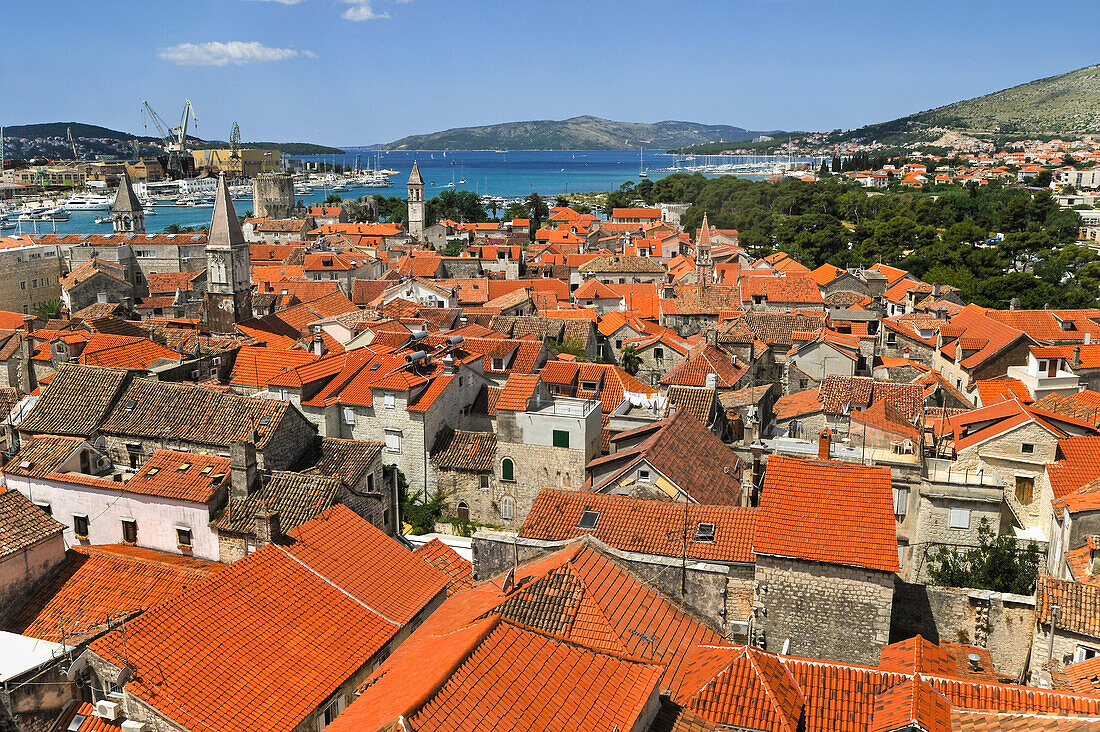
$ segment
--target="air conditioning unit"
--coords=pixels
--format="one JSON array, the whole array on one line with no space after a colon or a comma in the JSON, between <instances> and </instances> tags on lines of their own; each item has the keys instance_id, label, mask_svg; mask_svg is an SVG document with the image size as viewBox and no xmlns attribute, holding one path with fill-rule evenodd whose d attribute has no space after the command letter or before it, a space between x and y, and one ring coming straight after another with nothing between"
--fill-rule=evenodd
<instances>
[{"instance_id":1,"label":"air conditioning unit","mask_svg":"<svg viewBox=\"0 0 1100 732\"><path fill-rule=\"evenodd\" d=\"M96 716L111 721L116 720L121 714L122 710L121 705L117 702L105 700L96 702L95 711Z\"/></svg>"},{"instance_id":2,"label":"air conditioning unit","mask_svg":"<svg viewBox=\"0 0 1100 732\"><path fill-rule=\"evenodd\" d=\"M145 732L150 728L147 723L134 720L128 720L122 723L121 728L122 732Z\"/></svg>"}]
</instances>

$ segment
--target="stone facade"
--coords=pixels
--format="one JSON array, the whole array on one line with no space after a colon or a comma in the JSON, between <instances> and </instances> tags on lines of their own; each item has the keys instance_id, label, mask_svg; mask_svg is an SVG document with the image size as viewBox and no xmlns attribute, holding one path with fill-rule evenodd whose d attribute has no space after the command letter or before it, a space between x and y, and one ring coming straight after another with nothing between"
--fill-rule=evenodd
<instances>
[{"instance_id":1,"label":"stone facade","mask_svg":"<svg viewBox=\"0 0 1100 732\"><path fill-rule=\"evenodd\" d=\"M1023 672L1032 648L1030 630L1034 624L1035 604L1033 597L979 590L935 587L898 581L896 585L892 615L891 642L897 642L918 634L935 643L944 642L971 644L989 649L995 670L1002 676L1017 677Z\"/></svg>"},{"instance_id":2,"label":"stone facade","mask_svg":"<svg viewBox=\"0 0 1100 732\"><path fill-rule=\"evenodd\" d=\"M701 621L724 634L730 632L727 619L736 622L736 617L731 618L730 603L736 611L740 600L751 592L751 567L747 565L730 565L692 560L685 564L679 559L617 550L591 538L585 538L596 550L610 558L640 581L651 586L691 612ZM505 572L514 566L551 554L572 543L545 541L520 537L508 532L482 530L475 534L472 546L475 579L487 579Z\"/></svg>"},{"instance_id":3,"label":"stone facade","mask_svg":"<svg viewBox=\"0 0 1100 732\"><path fill-rule=\"evenodd\" d=\"M20 551L11 554L0 561L0 618L5 617L6 613L19 605L36 585L64 561L66 547L63 535L59 530L56 534Z\"/></svg>"},{"instance_id":4,"label":"stone facade","mask_svg":"<svg viewBox=\"0 0 1100 732\"><path fill-rule=\"evenodd\" d=\"M796 656L827 659L840 662L877 665L881 647L889 641L895 574L876 570L757 554L755 577L756 600L752 634L756 645L770 650L783 651Z\"/></svg>"},{"instance_id":5,"label":"stone facade","mask_svg":"<svg viewBox=\"0 0 1100 732\"><path fill-rule=\"evenodd\" d=\"M1035 422L1029 422L972 447L959 452L955 465L956 470L976 469L984 465L986 470L992 469L1002 477L1005 501L1012 514L1023 527L1036 529L1046 536L1051 526L1053 511L1052 507L1053 493L1046 475L1046 463L1056 460L1057 440L1053 434ZM1029 453L1026 445L1032 446Z\"/></svg>"},{"instance_id":6,"label":"stone facade","mask_svg":"<svg viewBox=\"0 0 1100 732\"><path fill-rule=\"evenodd\" d=\"M283 219L290 218L291 212L294 208L294 198L293 181L290 175L278 173L260 173L253 178L253 216L260 218L268 218Z\"/></svg>"},{"instance_id":7,"label":"stone facade","mask_svg":"<svg viewBox=\"0 0 1100 732\"><path fill-rule=\"evenodd\" d=\"M0 310L33 315L39 307L61 298L61 289L59 279L61 275L61 264L56 245L32 245L0 249L0 270L6 274L0 281Z\"/></svg>"}]
</instances>

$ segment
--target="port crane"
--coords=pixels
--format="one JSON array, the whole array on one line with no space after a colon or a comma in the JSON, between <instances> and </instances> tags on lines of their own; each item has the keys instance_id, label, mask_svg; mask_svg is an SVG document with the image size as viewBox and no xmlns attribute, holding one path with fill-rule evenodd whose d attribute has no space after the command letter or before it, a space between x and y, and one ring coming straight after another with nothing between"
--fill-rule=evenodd
<instances>
[{"instance_id":1,"label":"port crane","mask_svg":"<svg viewBox=\"0 0 1100 732\"><path fill-rule=\"evenodd\" d=\"M198 124L197 116L189 99L185 99L185 104L179 125L169 128L146 100L142 100L143 114L147 113L154 125L160 137L168 159L167 169L170 174L182 177L185 171L184 157L187 153L187 133L188 123L193 120L196 125Z\"/></svg>"},{"instance_id":2,"label":"port crane","mask_svg":"<svg viewBox=\"0 0 1100 732\"><path fill-rule=\"evenodd\" d=\"M79 161L79 156L77 150L76 144L71 131L71 127L67 127L66 132L67 138L72 148L74 159L74 161Z\"/></svg>"}]
</instances>

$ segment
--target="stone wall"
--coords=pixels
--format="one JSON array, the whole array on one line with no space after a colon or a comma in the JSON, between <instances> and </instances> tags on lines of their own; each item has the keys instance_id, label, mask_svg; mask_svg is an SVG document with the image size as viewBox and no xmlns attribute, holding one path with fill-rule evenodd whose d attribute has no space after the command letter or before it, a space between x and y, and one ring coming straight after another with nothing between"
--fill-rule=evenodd
<instances>
[{"instance_id":1,"label":"stone wall","mask_svg":"<svg viewBox=\"0 0 1100 732\"><path fill-rule=\"evenodd\" d=\"M65 559L65 544L63 534L59 533L5 558L0 564L0 618L5 617L7 612L22 604L34 587L43 579L52 573Z\"/></svg>"},{"instance_id":2,"label":"stone wall","mask_svg":"<svg viewBox=\"0 0 1100 732\"><path fill-rule=\"evenodd\" d=\"M1073 663L1078 646L1082 645L1092 648L1100 647L1100 638L1085 636L1070 632L1062 628L1056 629L1052 643L1049 622L1035 623L1033 635L1031 636L1032 650L1028 671L1028 683L1047 687L1051 685L1050 673L1042 668L1049 660L1062 667Z\"/></svg>"},{"instance_id":3,"label":"stone wall","mask_svg":"<svg viewBox=\"0 0 1100 732\"><path fill-rule=\"evenodd\" d=\"M738 608L738 600L751 590L751 567L747 565L727 565L691 560L685 565L677 559L616 550L592 538L586 538L590 545L629 572L637 579L649 585L692 612L697 618L720 632L727 633L728 602ZM496 576L515 566L552 553L574 543L545 541L520 537L510 532L481 530L474 535L472 544L474 576L477 580ZM730 622L743 621L743 618L729 618Z\"/></svg>"},{"instance_id":4,"label":"stone wall","mask_svg":"<svg viewBox=\"0 0 1100 732\"><path fill-rule=\"evenodd\" d=\"M881 647L889 641L894 575L889 572L757 554L756 562L756 609L753 634L757 645L780 652L789 638L788 652L792 655L877 666Z\"/></svg>"},{"instance_id":5,"label":"stone wall","mask_svg":"<svg viewBox=\"0 0 1100 732\"><path fill-rule=\"evenodd\" d=\"M972 589L935 587L898 581L895 587L890 640L896 642L918 634L933 642L953 642L974 644L989 650L998 675L1016 678L1024 671L1031 645L1031 630L1034 625L1034 597Z\"/></svg>"}]
</instances>

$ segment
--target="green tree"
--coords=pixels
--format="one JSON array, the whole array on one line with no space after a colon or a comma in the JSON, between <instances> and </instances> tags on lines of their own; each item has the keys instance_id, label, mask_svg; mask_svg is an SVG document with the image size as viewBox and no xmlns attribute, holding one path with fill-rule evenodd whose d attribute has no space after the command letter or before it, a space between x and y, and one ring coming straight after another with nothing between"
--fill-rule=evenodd
<instances>
[{"instance_id":1,"label":"green tree","mask_svg":"<svg viewBox=\"0 0 1100 732\"><path fill-rule=\"evenodd\" d=\"M323 200L323 205L339 205L343 200L341 196L335 193L331 193Z\"/></svg>"},{"instance_id":2,"label":"green tree","mask_svg":"<svg viewBox=\"0 0 1100 732\"><path fill-rule=\"evenodd\" d=\"M929 554L929 577L933 585L982 589L1030 596L1034 590L1039 564L1039 548L1033 540L1022 548L1011 534L996 536L984 517L978 527L979 546L963 549L956 549L940 546Z\"/></svg>"},{"instance_id":3,"label":"green tree","mask_svg":"<svg viewBox=\"0 0 1100 732\"><path fill-rule=\"evenodd\" d=\"M400 517L402 522L410 527L409 534L422 534L434 531L435 523L441 519L446 505L446 493L438 490L430 496L426 496L420 493L411 493L404 475L396 466L384 466L384 475L387 480L396 480L397 484L400 507Z\"/></svg>"},{"instance_id":4,"label":"green tree","mask_svg":"<svg viewBox=\"0 0 1100 732\"><path fill-rule=\"evenodd\" d=\"M624 347L620 352L620 363L624 371L633 376L637 375L642 363L642 359L638 354L634 345L630 344Z\"/></svg>"},{"instance_id":5,"label":"green tree","mask_svg":"<svg viewBox=\"0 0 1100 732\"><path fill-rule=\"evenodd\" d=\"M570 202L568 198L562 195L558 195L560 196L555 197L554 206L564 208L570 207Z\"/></svg>"},{"instance_id":6,"label":"green tree","mask_svg":"<svg viewBox=\"0 0 1100 732\"><path fill-rule=\"evenodd\" d=\"M531 221L530 236L533 241L536 230L540 228L542 221L548 217L549 213L549 208L544 198L539 193L535 192L525 197L524 202L528 212L528 217Z\"/></svg>"},{"instance_id":7,"label":"green tree","mask_svg":"<svg viewBox=\"0 0 1100 732\"><path fill-rule=\"evenodd\" d=\"M45 318L56 318L60 317L62 305L61 301L56 299L40 303L34 306L34 311L37 316Z\"/></svg>"}]
</instances>

